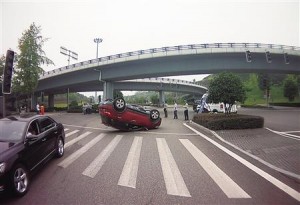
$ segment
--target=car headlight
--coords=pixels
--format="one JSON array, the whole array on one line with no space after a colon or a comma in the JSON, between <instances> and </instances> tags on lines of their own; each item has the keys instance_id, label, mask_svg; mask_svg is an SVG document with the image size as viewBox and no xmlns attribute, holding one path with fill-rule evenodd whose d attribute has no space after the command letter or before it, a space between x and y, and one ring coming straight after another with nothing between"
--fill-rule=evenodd
<instances>
[{"instance_id":1,"label":"car headlight","mask_svg":"<svg viewBox=\"0 0 300 205\"><path fill-rule=\"evenodd\" d=\"M0 174L4 173L5 171L6 165L3 161L3 163L0 163Z\"/></svg>"}]
</instances>

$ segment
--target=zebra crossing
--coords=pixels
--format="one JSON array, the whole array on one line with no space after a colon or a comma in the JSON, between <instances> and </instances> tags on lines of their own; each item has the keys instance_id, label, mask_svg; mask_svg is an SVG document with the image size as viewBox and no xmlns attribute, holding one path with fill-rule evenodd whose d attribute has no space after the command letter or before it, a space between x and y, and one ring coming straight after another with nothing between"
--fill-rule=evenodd
<instances>
[{"instance_id":1,"label":"zebra crossing","mask_svg":"<svg viewBox=\"0 0 300 205\"><path fill-rule=\"evenodd\" d=\"M213 180L220 190L229 198L250 198L252 197L238 185L203 153L188 139L179 139L179 144L183 146ZM164 181L165 187L168 195L187 197L192 197L169 146L165 138L161 137L153 138L156 142L159 159ZM118 181L117 185L121 187L127 187L136 189L137 179L140 163L140 158L144 137L140 136L134 136L130 149L124 162L124 165ZM104 149L100 151L98 155L92 160L82 172L82 175L93 179L98 173L122 140L124 135L116 134ZM66 168L72 164L97 144L102 142L100 141L108 134L102 133L93 138L87 143L77 150L61 160L58 164L59 167ZM65 146L66 150L69 147L91 135L93 132L89 131L85 131L80 134L78 130L70 130L66 127L65 131L67 136ZM78 136L75 136L76 132Z\"/></svg>"}]
</instances>

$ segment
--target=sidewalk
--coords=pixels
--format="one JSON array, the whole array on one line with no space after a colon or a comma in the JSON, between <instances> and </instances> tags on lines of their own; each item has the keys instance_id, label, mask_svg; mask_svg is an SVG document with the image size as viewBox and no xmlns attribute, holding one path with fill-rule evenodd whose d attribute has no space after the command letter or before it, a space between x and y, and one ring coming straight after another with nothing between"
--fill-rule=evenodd
<instances>
[{"instance_id":1,"label":"sidewalk","mask_svg":"<svg viewBox=\"0 0 300 205\"><path fill-rule=\"evenodd\" d=\"M297 175L296 178L300 179L300 140L293 139L282 136L274 133L266 129L262 128L260 129L232 130L226 130L216 131L217 134L226 141L255 156L261 159L278 168L289 172L293 175Z\"/></svg>"}]
</instances>

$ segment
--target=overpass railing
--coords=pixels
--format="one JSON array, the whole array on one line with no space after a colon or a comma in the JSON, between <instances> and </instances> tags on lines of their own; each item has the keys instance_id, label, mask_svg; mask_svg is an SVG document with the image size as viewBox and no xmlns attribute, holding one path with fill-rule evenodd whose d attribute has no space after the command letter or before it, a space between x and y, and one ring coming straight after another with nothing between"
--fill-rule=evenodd
<instances>
[{"instance_id":1,"label":"overpass railing","mask_svg":"<svg viewBox=\"0 0 300 205\"><path fill-rule=\"evenodd\" d=\"M195 82L183 80L167 78L158 77L154 78L144 78L142 79L126 80L120 82L143 82L158 83L158 82L166 84L172 84L185 85L197 87L205 89L207 89L207 88L203 86L198 84Z\"/></svg>"},{"instance_id":2,"label":"overpass railing","mask_svg":"<svg viewBox=\"0 0 300 205\"><path fill-rule=\"evenodd\" d=\"M191 54L221 52L242 52L248 50L257 52L261 52L270 51L278 53L292 53L300 56L300 47L292 46L271 44L253 43L212 43L210 44L198 44L182 45L166 47L146 49L147 50L141 50L111 55L94 59L73 64L49 71L45 72L40 75L40 79L42 79L50 77L64 73L87 68L94 66L98 66L102 65L109 64L131 60L135 60L154 57L185 54Z\"/></svg>"}]
</instances>

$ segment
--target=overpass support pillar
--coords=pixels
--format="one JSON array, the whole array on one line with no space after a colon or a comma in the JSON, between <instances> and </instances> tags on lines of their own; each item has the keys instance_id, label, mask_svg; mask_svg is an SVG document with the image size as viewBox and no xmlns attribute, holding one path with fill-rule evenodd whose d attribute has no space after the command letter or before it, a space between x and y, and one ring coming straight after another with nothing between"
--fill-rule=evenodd
<instances>
[{"instance_id":1,"label":"overpass support pillar","mask_svg":"<svg viewBox=\"0 0 300 205\"><path fill-rule=\"evenodd\" d=\"M54 107L54 94L49 94L48 97L48 106L50 107Z\"/></svg>"},{"instance_id":2,"label":"overpass support pillar","mask_svg":"<svg viewBox=\"0 0 300 205\"><path fill-rule=\"evenodd\" d=\"M163 91L161 89L159 92L159 106L162 107L165 102L165 95Z\"/></svg>"},{"instance_id":3,"label":"overpass support pillar","mask_svg":"<svg viewBox=\"0 0 300 205\"><path fill-rule=\"evenodd\" d=\"M113 93L114 89L113 86L113 82L104 81L106 82L104 82L103 93L103 100L109 99L113 99Z\"/></svg>"}]
</instances>

